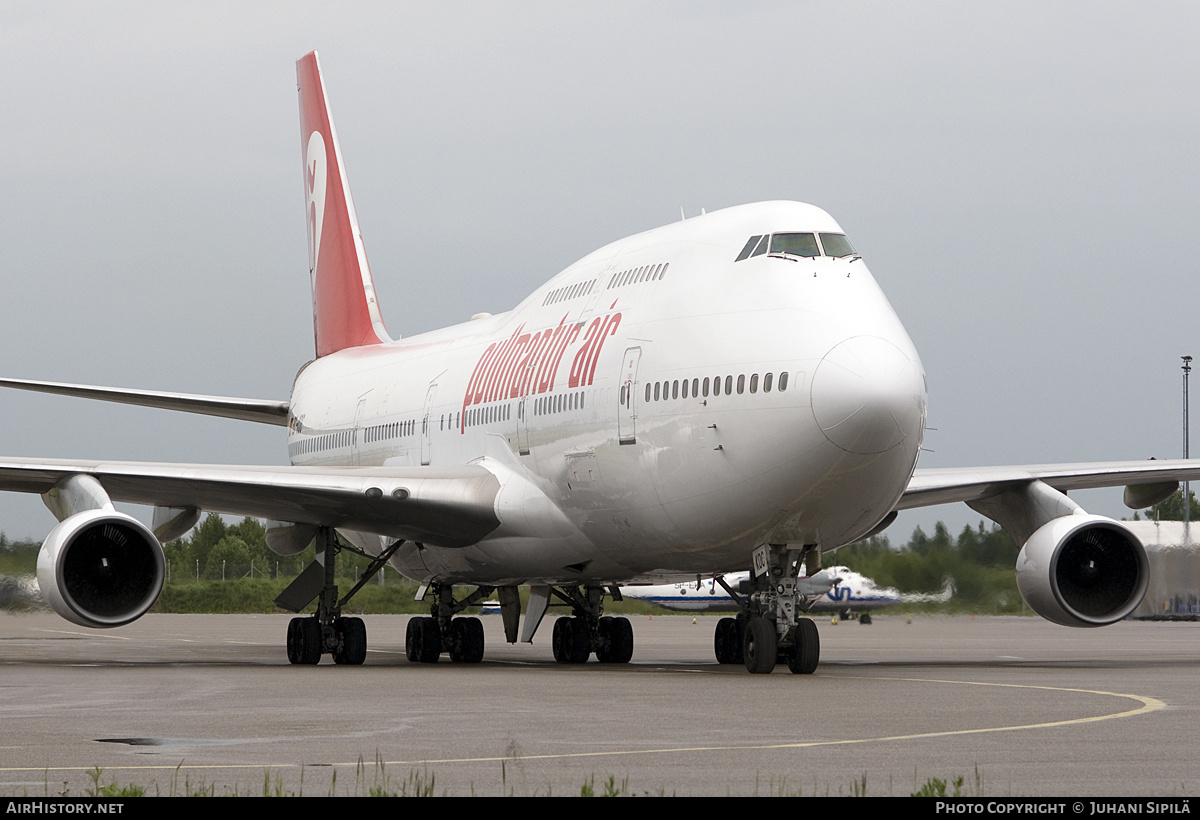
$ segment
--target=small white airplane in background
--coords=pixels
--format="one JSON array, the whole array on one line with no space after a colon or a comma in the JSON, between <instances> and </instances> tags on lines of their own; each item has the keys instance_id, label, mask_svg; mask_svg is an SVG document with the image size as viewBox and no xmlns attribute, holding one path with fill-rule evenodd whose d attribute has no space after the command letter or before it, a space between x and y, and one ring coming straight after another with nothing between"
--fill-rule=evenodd
<instances>
[{"instance_id":1,"label":"small white airplane in background","mask_svg":"<svg viewBox=\"0 0 1200 820\"><path fill-rule=\"evenodd\" d=\"M1034 611L1060 624L1098 627L1124 618L1138 605L1147 587L1147 558L1138 537L1118 521L1085 513L1064 494L1071 489L1126 485L1126 503L1141 509L1173 493L1180 479L1200 480L1194 461L1162 461L916 470L926 413L926 379L918 354L893 309L836 221L819 207L793 202L766 202L724 209L616 241L571 264L507 312L409 338L390 335L379 308L315 52L297 62L316 358L299 369L289 399L269 401L7 379L1 385L279 425L286 430L290 466L275 467L25 458L0 458L0 490L39 493L59 521L44 542L38 565L39 586L57 613L92 628L126 625L149 610L164 584L162 541L184 534L205 510L270 519L268 543L279 554L294 554L316 539L318 558L279 599L295 612L316 598L317 612L289 624L286 652L291 663L362 663L367 653L364 622L340 615L346 600L332 580L337 552L350 548L396 568L431 592L430 617L410 619L405 647L411 661L479 662L484 654L482 623L459 613L496 592L509 641L531 640L552 598L569 606L575 617L556 619L552 647L559 662L629 662L634 648L630 622L603 615L603 601L631 583L664 583L750 570L752 592L741 597L741 617L716 628L719 659L740 658L751 673L770 673L781 657L793 673L813 673L819 662L819 634L803 612L802 568L816 576L823 554L884 529L901 509L961 501L999 523L1023 546L1017 566L1019 589ZM114 509L114 500L156 506L152 528ZM531 588L523 625L518 588Z\"/></svg>"},{"instance_id":2,"label":"small white airplane in background","mask_svg":"<svg viewBox=\"0 0 1200 820\"><path fill-rule=\"evenodd\" d=\"M809 613L865 613L901 603L936 603L949 601L954 593L953 581L948 578L939 593L902 593L894 588L880 586L873 580L844 566L825 567L811 577L802 576L797 582L797 591L805 600L802 610ZM716 579L645 586L627 586L622 588L623 597L646 601L670 610L692 612L736 612L743 608ZM753 590L750 573L727 574L723 579L729 590L738 595L749 595ZM862 622L870 623L869 617Z\"/></svg>"}]
</instances>

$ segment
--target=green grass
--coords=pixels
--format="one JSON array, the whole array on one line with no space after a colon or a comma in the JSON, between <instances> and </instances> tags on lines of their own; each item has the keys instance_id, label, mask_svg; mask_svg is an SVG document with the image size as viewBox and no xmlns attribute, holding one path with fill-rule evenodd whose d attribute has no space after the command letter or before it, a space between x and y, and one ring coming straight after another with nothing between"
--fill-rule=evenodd
<instances>
[{"instance_id":1,"label":"green grass","mask_svg":"<svg viewBox=\"0 0 1200 820\"><path fill-rule=\"evenodd\" d=\"M120 783L99 767L88 770L82 791L73 793L65 780L60 789L52 792L47 777L43 796L69 798L76 795L95 798L120 798L150 796L183 797L291 797L314 796L339 797L430 797L457 794L473 796L555 796L549 787L519 794L502 774L499 793L479 789L472 783L454 790L443 787L439 792L437 776L428 767L410 769L402 775L392 773L377 753L372 764L360 758L355 768L353 780L339 779L337 768L326 778L323 767L301 767L289 782L279 770L264 769L261 788L222 786L214 781L195 783L177 767L163 791L157 784ZM842 783L798 785L799 778L776 775L754 777L752 796L791 797L816 796L821 797L842 796L857 797L894 795L895 784L889 779L882 790L869 790L866 772ZM915 790L907 795L914 797L982 797L986 795L983 776L976 765L972 782L965 774L947 778L929 777L922 783L917 783L918 773L913 773ZM677 792L661 787L645 790L631 787L629 777L591 774L585 778L577 791L569 790L566 796L597 797L675 796ZM34 797L26 789L21 796Z\"/></svg>"}]
</instances>

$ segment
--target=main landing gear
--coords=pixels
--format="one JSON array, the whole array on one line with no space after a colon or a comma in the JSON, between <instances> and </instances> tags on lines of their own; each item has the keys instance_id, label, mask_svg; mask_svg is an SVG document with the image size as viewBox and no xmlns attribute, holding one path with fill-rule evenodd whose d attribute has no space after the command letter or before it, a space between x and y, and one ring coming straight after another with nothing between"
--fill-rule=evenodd
<instances>
[{"instance_id":1,"label":"main landing gear","mask_svg":"<svg viewBox=\"0 0 1200 820\"><path fill-rule=\"evenodd\" d=\"M745 597L740 596L718 576L717 581L741 608L736 618L723 618L718 622L714 637L714 649L717 661L722 664L743 663L750 673L770 674L778 662L785 662L793 674L812 674L819 664L820 644L816 626L813 620L799 616L804 600L795 587L802 556L807 554L814 563L819 562L819 553L815 547L801 550L771 544L755 551L755 571L751 574L752 593ZM809 566L810 574L820 568Z\"/></svg>"},{"instance_id":2,"label":"main landing gear","mask_svg":"<svg viewBox=\"0 0 1200 820\"><path fill-rule=\"evenodd\" d=\"M581 587L553 587L551 592L573 609L573 617L560 617L553 623L552 648L555 661L564 664L585 664L594 650L600 663L628 663L632 658L634 642L632 626L627 618L604 616L602 602L607 588L596 586ZM606 591L615 600L621 600L619 588L613 586Z\"/></svg>"},{"instance_id":3,"label":"main landing gear","mask_svg":"<svg viewBox=\"0 0 1200 820\"><path fill-rule=\"evenodd\" d=\"M398 542L374 559L356 584L344 598L339 599L334 573L336 556L341 550L346 549L369 558L365 553L340 542L333 528L319 527L316 535L317 557L276 599L277 605L297 613L317 598L319 603L313 616L293 618L289 623L286 642L288 661L297 665L316 665L323 654L331 654L336 664L361 665L366 658L367 642L365 625L361 618L341 616L341 609L358 590L383 567L402 542Z\"/></svg>"},{"instance_id":4,"label":"main landing gear","mask_svg":"<svg viewBox=\"0 0 1200 820\"><path fill-rule=\"evenodd\" d=\"M449 585L434 584L432 588L434 599L429 617L414 617L409 620L406 635L406 656L410 662L436 663L443 653L447 653L451 661L457 663L478 663L483 659L485 645L483 625L479 618L471 617L453 617L458 613L490 596L496 587L480 586L464 599L454 600L453 587Z\"/></svg>"}]
</instances>

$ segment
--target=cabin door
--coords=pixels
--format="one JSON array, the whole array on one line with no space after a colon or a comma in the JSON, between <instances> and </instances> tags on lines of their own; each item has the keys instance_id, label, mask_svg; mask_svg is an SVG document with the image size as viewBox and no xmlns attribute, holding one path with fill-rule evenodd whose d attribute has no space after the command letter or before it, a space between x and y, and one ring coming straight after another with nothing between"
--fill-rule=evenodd
<instances>
[{"instance_id":1,"label":"cabin door","mask_svg":"<svg viewBox=\"0 0 1200 820\"><path fill-rule=\"evenodd\" d=\"M429 384L424 405L420 434L421 438L421 465L429 465L431 461L431 443L432 425L431 414L438 381L436 379Z\"/></svg>"},{"instance_id":2,"label":"cabin door","mask_svg":"<svg viewBox=\"0 0 1200 820\"><path fill-rule=\"evenodd\" d=\"M619 443L623 445L636 443L637 393L637 372L642 351L640 346L628 348L625 352L622 362L622 369L618 394L618 425Z\"/></svg>"}]
</instances>

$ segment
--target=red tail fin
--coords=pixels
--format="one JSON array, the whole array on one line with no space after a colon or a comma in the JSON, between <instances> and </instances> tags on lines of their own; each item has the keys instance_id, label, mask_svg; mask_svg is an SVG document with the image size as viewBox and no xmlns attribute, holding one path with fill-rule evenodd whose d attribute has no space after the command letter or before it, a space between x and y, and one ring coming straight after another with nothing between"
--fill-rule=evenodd
<instances>
[{"instance_id":1,"label":"red tail fin","mask_svg":"<svg viewBox=\"0 0 1200 820\"><path fill-rule=\"evenodd\" d=\"M301 130L316 351L318 358L348 347L377 344L390 340L382 321L348 183L345 176L339 145L328 104L317 55L314 50L297 61Z\"/></svg>"}]
</instances>

